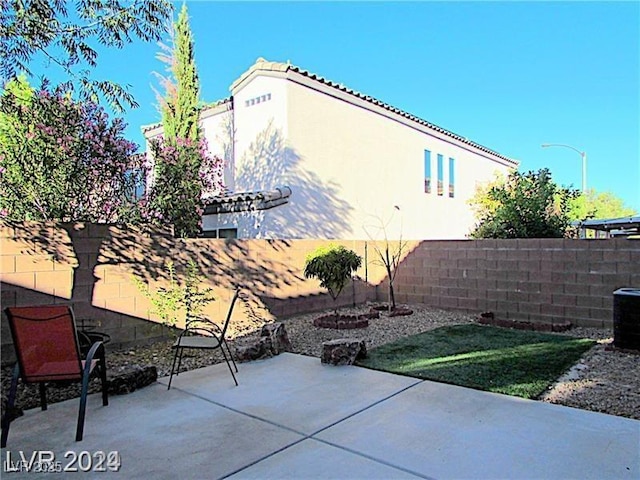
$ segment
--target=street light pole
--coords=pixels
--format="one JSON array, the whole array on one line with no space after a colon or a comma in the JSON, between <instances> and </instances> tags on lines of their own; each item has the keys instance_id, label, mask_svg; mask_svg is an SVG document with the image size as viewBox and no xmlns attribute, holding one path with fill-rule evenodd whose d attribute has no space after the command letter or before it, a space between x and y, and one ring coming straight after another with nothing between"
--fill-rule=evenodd
<instances>
[{"instance_id":1,"label":"street light pole","mask_svg":"<svg viewBox=\"0 0 640 480\"><path fill-rule=\"evenodd\" d=\"M582 161L582 193L586 193L587 184L586 183L586 175L587 173L586 168L587 160L587 156L586 152L581 151L576 148L569 145L563 144L558 144L552 143L554 144L542 144L541 147L544 148L556 146L557 147L563 147L571 149L580 154Z\"/></svg>"}]
</instances>

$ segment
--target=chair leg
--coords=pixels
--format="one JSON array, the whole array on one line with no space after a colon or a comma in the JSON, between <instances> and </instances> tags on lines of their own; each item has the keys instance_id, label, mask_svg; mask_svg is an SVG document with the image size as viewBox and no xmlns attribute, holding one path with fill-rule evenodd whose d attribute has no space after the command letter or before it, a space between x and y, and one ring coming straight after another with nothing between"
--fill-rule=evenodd
<instances>
[{"instance_id":1,"label":"chair leg","mask_svg":"<svg viewBox=\"0 0 640 480\"><path fill-rule=\"evenodd\" d=\"M223 341L226 346L230 357L233 364L235 368L236 374L238 371L238 369L232 353L228 344L224 338L223 337Z\"/></svg>"},{"instance_id":2,"label":"chair leg","mask_svg":"<svg viewBox=\"0 0 640 480\"><path fill-rule=\"evenodd\" d=\"M108 401L108 387L107 380L106 363L106 359L104 355L100 359L99 365L101 378L102 390L102 400L103 406L108 406L109 402Z\"/></svg>"},{"instance_id":3,"label":"chair leg","mask_svg":"<svg viewBox=\"0 0 640 480\"><path fill-rule=\"evenodd\" d=\"M2 418L1 433L1 447L5 448L6 446L13 410L15 402L17 388L17 384L19 376L19 367L16 362L14 369L5 412Z\"/></svg>"},{"instance_id":4,"label":"chair leg","mask_svg":"<svg viewBox=\"0 0 640 480\"><path fill-rule=\"evenodd\" d=\"M170 379L168 385L168 390L169 390L171 386L172 378L174 374L175 367L178 355L178 350L180 350L180 348L176 347L173 360L172 367L170 375Z\"/></svg>"},{"instance_id":5,"label":"chair leg","mask_svg":"<svg viewBox=\"0 0 640 480\"><path fill-rule=\"evenodd\" d=\"M224 350L224 349L221 344L220 347L220 349L221 351L233 378L236 386L238 386L238 383L230 363Z\"/></svg>"},{"instance_id":6,"label":"chair leg","mask_svg":"<svg viewBox=\"0 0 640 480\"><path fill-rule=\"evenodd\" d=\"M179 375L181 364L182 359L184 350L184 348L180 348L180 352L179 353L177 369L175 373L175 375Z\"/></svg>"},{"instance_id":7,"label":"chair leg","mask_svg":"<svg viewBox=\"0 0 640 480\"><path fill-rule=\"evenodd\" d=\"M81 441L83 437L84 422L85 418L87 397L88 391L89 379L90 375L87 371L83 376L79 411L76 434L76 441Z\"/></svg>"},{"instance_id":8,"label":"chair leg","mask_svg":"<svg viewBox=\"0 0 640 480\"><path fill-rule=\"evenodd\" d=\"M47 408L46 387L45 382L40 382L39 385L40 400L42 412L43 411L47 410Z\"/></svg>"}]
</instances>

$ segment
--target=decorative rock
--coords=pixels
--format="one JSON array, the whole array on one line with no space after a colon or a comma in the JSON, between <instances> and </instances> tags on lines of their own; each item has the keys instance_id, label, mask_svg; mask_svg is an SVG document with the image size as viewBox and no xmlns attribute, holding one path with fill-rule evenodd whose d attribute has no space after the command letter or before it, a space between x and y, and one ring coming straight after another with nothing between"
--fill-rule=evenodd
<instances>
[{"instance_id":1,"label":"decorative rock","mask_svg":"<svg viewBox=\"0 0 640 480\"><path fill-rule=\"evenodd\" d=\"M398 305L395 307L390 308L386 303L381 305L375 305L371 307L370 311L378 313L386 313L389 317L406 316L412 315L415 312L407 307Z\"/></svg>"},{"instance_id":2,"label":"decorative rock","mask_svg":"<svg viewBox=\"0 0 640 480\"><path fill-rule=\"evenodd\" d=\"M235 351L236 361L243 362L271 357L279 354L283 352L290 352L292 349L284 324L280 322L264 325L261 331L261 337L257 339L236 346Z\"/></svg>"},{"instance_id":3,"label":"decorative rock","mask_svg":"<svg viewBox=\"0 0 640 480\"><path fill-rule=\"evenodd\" d=\"M238 362L245 362L273 356L272 349L272 341L271 337L261 337L248 343L240 345L236 345L235 350L235 357Z\"/></svg>"},{"instance_id":4,"label":"decorative rock","mask_svg":"<svg viewBox=\"0 0 640 480\"><path fill-rule=\"evenodd\" d=\"M332 314L314 319L313 324L315 327L322 328L341 329L339 330L348 329L365 328L369 326L369 319L379 318L379 312L370 312L356 316L354 315L338 315Z\"/></svg>"},{"instance_id":5,"label":"decorative rock","mask_svg":"<svg viewBox=\"0 0 640 480\"><path fill-rule=\"evenodd\" d=\"M545 322L536 322L513 320L508 320L495 318L493 312L483 312L477 319L478 323L506 328L544 332L564 332L570 330L572 326L571 322L565 321L553 323Z\"/></svg>"},{"instance_id":6,"label":"decorative rock","mask_svg":"<svg viewBox=\"0 0 640 480\"><path fill-rule=\"evenodd\" d=\"M271 338L271 347L274 352L274 356L282 352L292 352L292 346L287 334L284 323L280 322L275 322L275 323L264 325L261 331L261 337L267 337Z\"/></svg>"},{"instance_id":7,"label":"decorative rock","mask_svg":"<svg viewBox=\"0 0 640 480\"><path fill-rule=\"evenodd\" d=\"M157 380L157 370L155 366L151 365L140 366L138 365L130 365L117 370L108 370L107 375L107 383L108 393L113 395L126 394L134 391L139 388L147 386L153 383Z\"/></svg>"},{"instance_id":8,"label":"decorative rock","mask_svg":"<svg viewBox=\"0 0 640 480\"><path fill-rule=\"evenodd\" d=\"M346 339L339 339L323 342L323 349L321 359L322 363L334 365L353 365L357 359L366 357L367 353L365 341L361 339L344 338Z\"/></svg>"}]
</instances>

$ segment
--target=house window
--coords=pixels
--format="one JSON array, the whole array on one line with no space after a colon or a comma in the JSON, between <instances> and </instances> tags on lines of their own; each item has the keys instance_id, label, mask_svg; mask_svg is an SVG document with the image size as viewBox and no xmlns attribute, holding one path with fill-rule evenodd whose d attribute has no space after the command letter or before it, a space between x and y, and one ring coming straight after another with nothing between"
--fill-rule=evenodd
<instances>
[{"instance_id":1,"label":"house window","mask_svg":"<svg viewBox=\"0 0 640 480\"><path fill-rule=\"evenodd\" d=\"M444 168L443 164L444 162L442 154L437 154L437 196L443 196L444 190L443 182L444 172Z\"/></svg>"},{"instance_id":2,"label":"house window","mask_svg":"<svg viewBox=\"0 0 640 480\"><path fill-rule=\"evenodd\" d=\"M454 198L454 190L455 176L454 172L455 162L454 158L449 157L449 196L450 198Z\"/></svg>"},{"instance_id":3,"label":"house window","mask_svg":"<svg viewBox=\"0 0 640 480\"><path fill-rule=\"evenodd\" d=\"M237 228L221 228L217 229L202 231L199 236L202 238L221 238L219 239L228 238L237 238Z\"/></svg>"},{"instance_id":4,"label":"house window","mask_svg":"<svg viewBox=\"0 0 640 480\"><path fill-rule=\"evenodd\" d=\"M429 150L425 150L424 153L424 192L429 194L431 191L431 175L432 177L431 168L431 153Z\"/></svg>"},{"instance_id":5,"label":"house window","mask_svg":"<svg viewBox=\"0 0 640 480\"><path fill-rule=\"evenodd\" d=\"M218 238L237 238L237 228L222 228L218 230Z\"/></svg>"},{"instance_id":6,"label":"house window","mask_svg":"<svg viewBox=\"0 0 640 480\"><path fill-rule=\"evenodd\" d=\"M271 100L271 93L269 93L259 96L246 100L245 101L245 105L246 107L250 107L267 101Z\"/></svg>"}]
</instances>

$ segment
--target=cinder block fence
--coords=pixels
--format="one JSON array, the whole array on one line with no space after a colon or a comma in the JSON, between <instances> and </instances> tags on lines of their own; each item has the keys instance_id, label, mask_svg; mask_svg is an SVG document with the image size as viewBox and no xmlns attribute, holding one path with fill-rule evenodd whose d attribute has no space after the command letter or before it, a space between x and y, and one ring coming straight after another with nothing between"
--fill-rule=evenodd
<instances>
[{"instance_id":1,"label":"cinder block fence","mask_svg":"<svg viewBox=\"0 0 640 480\"><path fill-rule=\"evenodd\" d=\"M134 283L135 278L149 284L152 289L167 285L167 260L175 261L180 276L189 259L197 264L204 279L202 287L211 287L217 300L203 313L218 318L224 315L235 284L244 287L245 294L235 311L232 324L260 328L265 321L328 308L334 305L315 280L305 279L302 272L306 255L328 240L262 240L174 239L168 232L135 229L112 225L0 222L1 307L20 305L71 304L80 322L90 321L112 337L114 346L142 343L165 337L168 330L158 324L152 305ZM623 239L595 240L533 240L409 241L395 284L397 301L465 311L474 314L491 310L498 318L550 322L570 321L578 325L605 327L612 325L612 294L617 287L640 287L640 241ZM376 260L371 241L337 241L361 255L366 260L357 275L362 279L346 288L338 303L342 306L387 299L385 271ZM5 362L13 356L7 322L2 314L2 358Z\"/></svg>"},{"instance_id":2,"label":"cinder block fence","mask_svg":"<svg viewBox=\"0 0 640 480\"><path fill-rule=\"evenodd\" d=\"M419 243L404 260L394 285L400 302L421 303L432 306L475 313L491 310L498 318L539 322L558 322L569 321L575 325L602 327L612 327L613 291L622 287L640 287L640 240L624 239L589 240L557 239L520 239L514 240L424 241Z\"/></svg>"}]
</instances>

